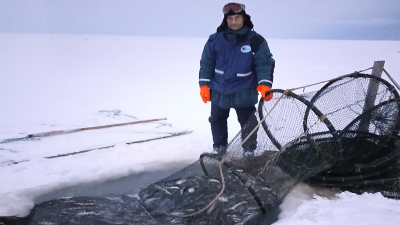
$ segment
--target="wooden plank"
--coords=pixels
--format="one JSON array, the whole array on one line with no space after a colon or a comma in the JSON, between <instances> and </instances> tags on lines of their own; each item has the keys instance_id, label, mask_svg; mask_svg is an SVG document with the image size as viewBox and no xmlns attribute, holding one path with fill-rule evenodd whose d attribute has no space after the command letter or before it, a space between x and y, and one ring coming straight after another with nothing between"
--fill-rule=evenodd
<instances>
[{"instance_id":1,"label":"wooden plank","mask_svg":"<svg viewBox=\"0 0 400 225\"><path fill-rule=\"evenodd\" d=\"M142 143L151 141L156 140L164 139L178 136L192 133L192 131L191 130L188 130L184 131L169 133L165 133L168 134L160 137L159 137L147 139L137 141L129 142L124 143L128 145ZM105 146L91 149L83 150L75 152L67 153L44 157L44 158L49 159L64 157L73 155L80 154L96 150L100 150L105 149L112 148L116 146L116 144L113 145ZM17 161L9 161L1 163L0 162L0 166L8 166L31 161L28 158L27 160Z\"/></svg>"},{"instance_id":2,"label":"wooden plank","mask_svg":"<svg viewBox=\"0 0 400 225\"><path fill-rule=\"evenodd\" d=\"M178 132L170 133L167 135L159 137L142 140L131 142L124 143L128 145L140 143L147 142L155 140L164 139L177 136L188 134L192 133L192 131L181 131L183 132ZM43 158L50 159L62 157L79 154L89 152L95 150L99 150L111 148L116 146L116 143L115 145L111 145L92 149L83 150L81 151L68 153L45 157Z\"/></svg>"},{"instance_id":3,"label":"wooden plank","mask_svg":"<svg viewBox=\"0 0 400 225\"><path fill-rule=\"evenodd\" d=\"M124 123L114 124L99 126L89 127L79 128L67 130L62 130L46 132L33 134L30 134L24 137L18 138L5 139L0 142L1 143L6 143L18 141L29 140L34 140L34 138L45 137L60 135L78 132L90 130L109 128L113 127L130 125L142 123L154 122L155 121L165 120L168 118L160 118L158 119L143 120L137 121Z\"/></svg>"}]
</instances>

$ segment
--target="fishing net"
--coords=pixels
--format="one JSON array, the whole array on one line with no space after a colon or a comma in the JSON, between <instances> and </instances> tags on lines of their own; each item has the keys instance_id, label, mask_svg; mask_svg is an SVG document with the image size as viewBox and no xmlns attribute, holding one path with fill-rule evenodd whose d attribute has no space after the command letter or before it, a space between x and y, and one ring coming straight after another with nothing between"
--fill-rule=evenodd
<instances>
[{"instance_id":1,"label":"fishing net","mask_svg":"<svg viewBox=\"0 0 400 225\"><path fill-rule=\"evenodd\" d=\"M232 224L236 223L249 224L264 224L276 220L279 204L295 185L304 181L310 184L331 187L358 192L380 192L385 196L399 198L400 166L400 141L399 132L400 124L399 95L392 85L382 79L369 75L355 73L332 80L318 91L298 95L288 90L273 90L274 98L267 102L261 100L257 111L248 121L241 131L228 145L227 154L221 157L209 154L203 154L198 161L176 174L147 187L140 194L142 205L152 214L165 224L174 221L180 224L214 224L209 221L218 221L218 224ZM245 157L244 153L250 150L255 145L254 156ZM168 198L179 198L179 204L171 203Z\"/></svg>"},{"instance_id":2,"label":"fishing net","mask_svg":"<svg viewBox=\"0 0 400 225\"><path fill-rule=\"evenodd\" d=\"M357 193L368 192L380 192L387 197L400 198L400 140L399 133L400 123L399 96L396 90L385 80L369 75L355 73L332 80L318 91L296 95L292 90L273 90L274 98L267 102L260 100L259 107L229 144L225 155L221 156L205 153L201 155L199 160L178 172L141 190L137 198L126 196L99 198L84 197L76 198L58 199L36 205L29 218L30 224L56 223L69 224L95 223L101 224L269 224L275 222L279 213L279 206L287 194L300 182L352 191ZM252 152L249 157L245 152Z\"/></svg>"}]
</instances>

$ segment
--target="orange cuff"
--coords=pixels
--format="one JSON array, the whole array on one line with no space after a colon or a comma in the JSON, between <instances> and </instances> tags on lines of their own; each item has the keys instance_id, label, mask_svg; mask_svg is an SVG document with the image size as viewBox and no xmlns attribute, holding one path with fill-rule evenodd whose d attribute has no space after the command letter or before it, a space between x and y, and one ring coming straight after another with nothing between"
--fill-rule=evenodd
<instances>
[{"instance_id":1,"label":"orange cuff","mask_svg":"<svg viewBox=\"0 0 400 225\"><path fill-rule=\"evenodd\" d=\"M262 98L266 101L268 101L272 99L273 98L273 94L271 91L270 93L271 89L272 88L262 85L258 85L257 90L258 91L261 93ZM265 94L269 93L268 94L268 95Z\"/></svg>"}]
</instances>

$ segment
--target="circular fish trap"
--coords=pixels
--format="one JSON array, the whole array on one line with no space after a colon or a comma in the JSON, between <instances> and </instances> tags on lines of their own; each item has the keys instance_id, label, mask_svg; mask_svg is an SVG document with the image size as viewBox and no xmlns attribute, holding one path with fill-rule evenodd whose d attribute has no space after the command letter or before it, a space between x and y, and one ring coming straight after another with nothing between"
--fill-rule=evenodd
<instances>
[{"instance_id":1,"label":"circular fish trap","mask_svg":"<svg viewBox=\"0 0 400 225\"><path fill-rule=\"evenodd\" d=\"M280 115L274 113L270 119L263 122L262 126L270 140L279 151L280 158L279 165L283 170L291 174L298 173L306 168L316 168L309 164L315 160L303 160L310 158L309 152L317 157L325 157L326 162L333 162L328 159L335 159L332 148L336 144L338 148L336 161L330 165L325 163L328 168L313 175L317 170L309 170L307 181L309 184L340 188L344 190L350 190L358 192L378 190L387 193L391 196L400 196L399 182L400 178L400 155L399 142L400 119L399 95L395 88L386 81L374 76L362 74L352 74L332 80L315 93L306 93L300 96L307 107L303 114L304 118L300 120L295 116L298 123L302 123L304 134L293 140L298 145L291 145L289 149L283 144L287 134L279 131L272 127L282 119ZM325 137L329 132L321 130L321 124L315 124L315 115L329 119L332 137ZM265 116L268 108L271 108L271 103L261 101L258 110L261 118ZM298 106L294 100L290 111L284 109L284 113L296 114L302 112L298 110ZM285 132L295 132L289 126L285 126ZM282 90L274 90L274 97L277 91L282 94ZM282 109L278 105L276 111ZM290 156L295 160L287 160ZM301 99L290 93L297 99Z\"/></svg>"},{"instance_id":2,"label":"circular fish trap","mask_svg":"<svg viewBox=\"0 0 400 225\"><path fill-rule=\"evenodd\" d=\"M399 163L400 159L399 138L400 122L399 95L395 88L385 80L374 76L362 74L356 74L338 78L328 83L315 94L310 101L314 105L319 108L328 116L339 133L344 150L338 161L329 171L325 171L309 179L310 184L336 187L357 192L379 190L386 193L390 192L399 193L400 170ZM307 111L304 121L307 123L309 112ZM338 93L346 93L339 97Z\"/></svg>"}]
</instances>

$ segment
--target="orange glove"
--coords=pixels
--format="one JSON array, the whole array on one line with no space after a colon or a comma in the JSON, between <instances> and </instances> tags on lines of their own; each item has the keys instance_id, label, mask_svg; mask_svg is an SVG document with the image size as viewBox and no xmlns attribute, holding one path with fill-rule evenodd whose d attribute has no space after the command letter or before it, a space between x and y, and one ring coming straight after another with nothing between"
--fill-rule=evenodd
<instances>
[{"instance_id":1,"label":"orange glove","mask_svg":"<svg viewBox=\"0 0 400 225\"><path fill-rule=\"evenodd\" d=\"M268 87L263 85L258 85L257 90L258 91L261 93L262 98L266 101L268 101L272 99L273 98L273 94L274 93L270 92L271 90L272 89ZM269 92L269 93L266 97L266 93Z\"/></svg>"},{"instance_id":2,"label":"orange glove","mask_svg":"<svg viewBox=\"0 0 400 225\"><path fill-rule=\"evenodd\" d=\"M210 101L210 91L208 85L204 85L206 86L201 86L200 89L200 95L204 103L208 103L206 102Z\"/></svg>"}]
</instances>

